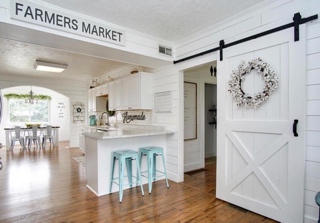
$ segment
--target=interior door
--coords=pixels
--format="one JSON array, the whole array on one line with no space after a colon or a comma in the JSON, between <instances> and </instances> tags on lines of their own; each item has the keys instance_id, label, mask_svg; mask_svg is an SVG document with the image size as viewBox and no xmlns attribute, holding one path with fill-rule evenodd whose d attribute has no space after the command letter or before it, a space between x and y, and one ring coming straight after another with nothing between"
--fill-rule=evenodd
<instances>
[{"instance_id":1,"label":"interior door","mask_svg":"<svg viewBox=\"0 0 320 223\"><path fill-rule=\"evenodd\" d=\"M305 34L305 27L300 25L300 41L293 42L293 29L289 29L228 48L223 51L223 61L218 61L218 69L219 73L217 81L218 91L218 123L217 176L217 197L231 203L281 222L303 222L304 178L305 127L306 93ZM246 62L259 57L269 64L279 78L279 87L259 108L238 107L228 91L228 83L232 71L237 69L242 60ZM263 90L264 84L261 77L253 70L248 74L242 84L244 92L252 94ZM298 119L298 138L292 133L294 119Z\"/></svg>"}]
</instances>

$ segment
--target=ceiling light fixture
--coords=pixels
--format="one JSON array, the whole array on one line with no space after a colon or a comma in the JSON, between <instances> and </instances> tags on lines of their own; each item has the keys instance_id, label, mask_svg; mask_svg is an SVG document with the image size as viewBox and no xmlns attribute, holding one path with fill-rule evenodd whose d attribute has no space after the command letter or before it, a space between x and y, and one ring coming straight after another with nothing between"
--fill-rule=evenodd
<instances>
[{"instance_id":1,"label":"ceiling light fixture","mask_svg":"<svg viewBox=\"0 0 320 223\"><path fill-rule=\"evenodd\" d=\"M47 62L43 62L43 61L36 60L34 63L34 69L39 71L43 71L52 72L60 73L65 70L68 66L68 65L63 64L59 64Z\"/></svg>"},{"instance_id":2,"label":"ceiling light fixture","mask_svg":"<svg viewBox=\"0 0 320 223\"><path fill-rule=\"evenodd\" d=\"M34 102L38 103L38 102L34 97L34 92L32 91L32 87L31 85L31 89L29 93L29 97L28 95L29 98L25 99L25 103L34 104Z\"/></svg>"}]
</instances>

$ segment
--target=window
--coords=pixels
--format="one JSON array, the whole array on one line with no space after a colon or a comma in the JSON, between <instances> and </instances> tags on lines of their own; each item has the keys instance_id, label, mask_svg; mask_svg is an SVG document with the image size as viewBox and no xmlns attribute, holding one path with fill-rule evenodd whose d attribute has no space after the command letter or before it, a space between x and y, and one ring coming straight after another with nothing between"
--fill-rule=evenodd
<instances>
[{"instance_id":1,"label":"window","mask_svg":"<svg viewBox=\"0 0 320 223\"><path fill-rule=\"evenodd\" d=\"M47 100L38 100L38 102L33 104L27 103L26 103L24 99L19 99L11 98L7 101L9 101L9 107L10 121L11 123L24 122L49 122L49 101Z\"/></svg>"}]
</instances>

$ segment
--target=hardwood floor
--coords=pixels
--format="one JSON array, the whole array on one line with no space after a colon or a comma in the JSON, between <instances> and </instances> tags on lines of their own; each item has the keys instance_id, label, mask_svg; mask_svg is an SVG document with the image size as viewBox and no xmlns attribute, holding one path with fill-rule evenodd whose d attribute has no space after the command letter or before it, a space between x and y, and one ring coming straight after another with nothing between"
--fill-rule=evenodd
<instances>
[{"instance_id":1,"label":"hardwood floor","mask_svg":"<svg viewBox=\"0 0 320 223\"><path fill-rule=\"evenodd\" d=\"M86 179L85 168L80 165L72 157L81 155L81 151L76 148L67 148L67 143L60 143L60 147L42 150L37 149L23 150L17 147L12 151L6 151L4 147L0 152L4 166L0 173L0 222L132 222L235 222L239 223L256 222L263 222L268 223L274 221L248 211L240 210L220 200L215 198L215 164L213 163L207 165L205 170L196 171L185 174L185 182L178 184L170 181L170 189L166 188L164 180L154 183L152 194L146 194L142 197L139 187L125 190L122 205L118 201L118 193L97 197L85 185ZM148 185L143 185L146 193Z\"/></svg>"}]
</instances>

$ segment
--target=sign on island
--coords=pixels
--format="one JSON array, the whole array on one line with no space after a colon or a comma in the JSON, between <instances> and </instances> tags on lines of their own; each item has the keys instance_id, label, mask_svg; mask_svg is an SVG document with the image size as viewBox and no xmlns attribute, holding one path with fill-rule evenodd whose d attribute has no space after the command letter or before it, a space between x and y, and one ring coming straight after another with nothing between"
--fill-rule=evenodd
<instances>
[{"instance_id":1,"label":"sign on island","mask_svg":"<svg viewBox=\"0 0 320 223\"><path fill-rule=\"evenodd\" d=\"M24 0L25 1L11 0L11 18L17 20L26 22L42 26L59 30L92 38L115 44L124 46L126 38L125 32L116 28L111 27L107 25L99 23L93 21L89 21L82 18L63 11L59 11L52 8L47 7L43 5L28 1Z\"/></svg>"}]
</instances>

